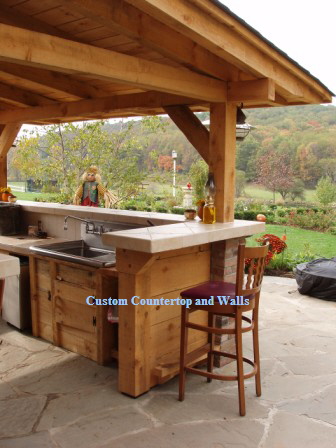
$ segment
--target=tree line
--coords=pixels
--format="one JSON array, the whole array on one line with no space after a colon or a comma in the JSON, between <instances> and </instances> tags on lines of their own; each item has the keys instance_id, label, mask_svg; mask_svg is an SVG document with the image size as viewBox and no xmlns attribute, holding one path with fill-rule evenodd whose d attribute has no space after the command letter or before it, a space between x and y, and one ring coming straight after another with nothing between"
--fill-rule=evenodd
<instances>
[{"instance_id":1,"label":"tree line","mask_svg":"<svg viewBox=\"0 0 336 448\"><path fill-rule=\"evenodd\" d=\"M136 121L121 121L112 123L107 121L88 122L79 124L56 125L45 127L21 137L17 145L9 154L9 177L17 179L31 178L39 182L55 179L63 192L70 192L78 182L83 171L91 164L98 165L102 171L103 179L112 189L119 190L124 194L132 190L133 186L142 182L149 173L172 170L172 149L177 152L177 170L185 173L196 172L195 163L199 164L200 156L180 131L168 117L149 117ZM253 109L245 110L248 122L255 127L243 142L237 142L237 178L252 182L264 183L267 188L288 194L288 189L314 188L320 179L327 176L336 183L336 110L335 106L308 105L288 107ZM267 177L282 180L282 185L275 185L266 181ZM209 116L205 112L197 115L202 120ZM282 176L274 176L275 172L280 172Z\"/></svg>"}]
</instances>

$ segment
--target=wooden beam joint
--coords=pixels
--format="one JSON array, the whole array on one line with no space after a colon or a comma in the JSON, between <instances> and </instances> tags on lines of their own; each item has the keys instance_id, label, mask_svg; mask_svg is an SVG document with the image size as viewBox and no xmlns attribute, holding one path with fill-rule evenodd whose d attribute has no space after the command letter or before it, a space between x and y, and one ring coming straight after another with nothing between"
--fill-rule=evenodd
<instances>
[{"instance_id":1,"label":"wooden beam joint","mask_svg":"<svg viewBox=\"0 0 336 448\"><path fill-rule=\"evenodd\" d=\"M181 130L188 140L196 149L205 161L208 163L209 153L209 133L208 129L204 126L194 113L185 105L175 106L164 107L164 109L172 120L179 128Z\"/></svg>"}]
</instances>

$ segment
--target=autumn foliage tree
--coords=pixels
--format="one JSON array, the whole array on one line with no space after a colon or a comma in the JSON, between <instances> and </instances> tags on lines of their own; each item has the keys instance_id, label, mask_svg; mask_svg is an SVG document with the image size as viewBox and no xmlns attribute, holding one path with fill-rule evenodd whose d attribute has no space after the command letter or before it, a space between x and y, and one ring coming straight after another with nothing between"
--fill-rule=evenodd
<instances>
[{"instance_id":1,"label":"autumn foliage tree","mask_svg":"<svg viewBox=\"0 0 336 448\"><path fill-rule=\"evenodd\" d=\"M295 182L293 169L292 169L288 155L283 153L279 153L269 150L258 158L257 162L258 182L267 189L273 191L273 199L275 203L275 193L278 192L282 197L285 200L289 193Z\"/></svg>"},{"instance_id":2,"label":"autumn foliage tree","mask_svg":"<svg viewBox=\"0 0 336 448\"><path fill-rule=\"evenodd\" d=\"M81 181L82 173L91 165L97 165L107 187L115 192L119 198L126 198L134 193L147 176L147 172L139 165L144 156L145 150L148 144L148 138L151 134L162 130L161 121L158 117L145 117L139 123L121 120L118 124L119 129L109 133L103 120L91 122L60 124L43 127L21 137L13 155L12 164L21 174L25 178L30 178L39 184L52 180L56 183L61 193L70 198Z\"/></svg>"},{"instance_id":3,"label":"autumn foliage tree","mask_svg":"<svg viewBox=\"0 0 336 448\"><path fill-rule=\"evenodd\" d=\"M158 158L158 167L163 171L171 171L173 167L173 160L171 156L165 155L160 155Z\"/></svg>"}]
</instances>

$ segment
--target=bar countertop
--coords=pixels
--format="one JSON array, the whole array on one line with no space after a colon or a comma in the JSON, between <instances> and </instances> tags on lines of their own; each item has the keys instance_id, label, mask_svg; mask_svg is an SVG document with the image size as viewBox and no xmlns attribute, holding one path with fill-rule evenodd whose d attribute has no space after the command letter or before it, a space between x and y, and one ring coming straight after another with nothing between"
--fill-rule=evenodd
<instances>
[{"instance_id":1,"label":"bar countertop","mask_svg":"<svg viewBox=\"0 0 336 448\"><path fill-rule=\"evenodd\" d=\"M111 232L103 235L103 240L104 244L120 248L149 253L154 253L194 246L196 245L210 243L217 241L249 236L261 232L265 230L265 224L260 222L236 220L233 222L209 224L205 224L199 221L186 221L173 224L163 225Z\"/></svg>"}]
</instances>

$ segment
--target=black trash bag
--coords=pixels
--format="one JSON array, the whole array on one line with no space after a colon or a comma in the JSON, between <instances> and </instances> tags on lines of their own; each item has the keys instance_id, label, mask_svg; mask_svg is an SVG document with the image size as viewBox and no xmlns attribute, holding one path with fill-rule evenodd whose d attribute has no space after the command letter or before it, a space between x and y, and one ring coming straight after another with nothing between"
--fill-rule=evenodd
<instances>
[{"instance_id":1,"label":"black trash bag","mask_svg":"<svg viewBox=\"0 0 336 448\"><path fill-rule=\"evenodd\" d=\"M322 258L297 265L295 271L295 275L298 286L298 291L303 294L318 298L332 301L336 301L336 257L331 259Z\"/></svg>"}]
</instances>

